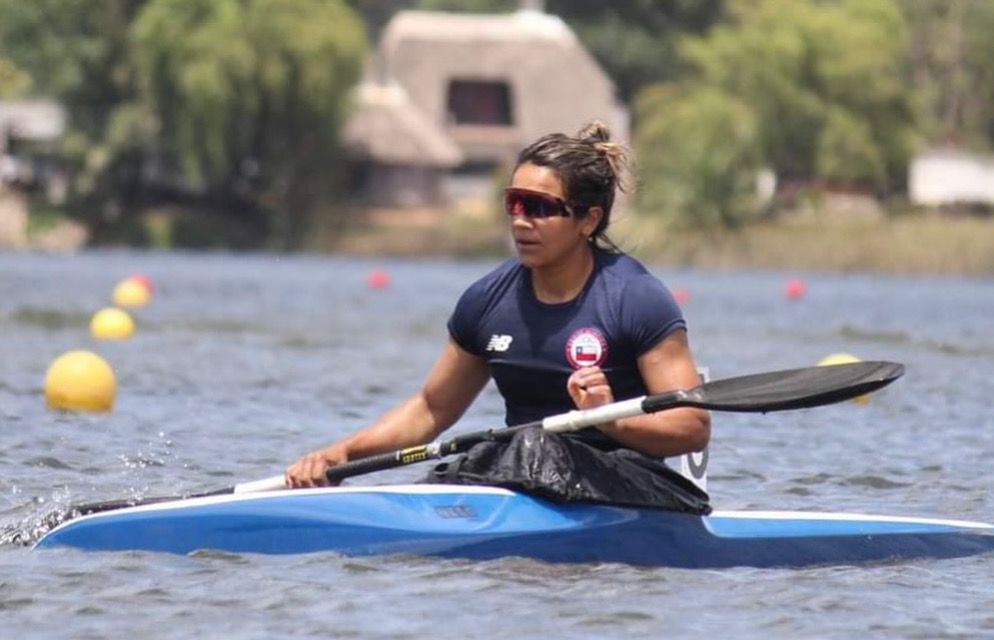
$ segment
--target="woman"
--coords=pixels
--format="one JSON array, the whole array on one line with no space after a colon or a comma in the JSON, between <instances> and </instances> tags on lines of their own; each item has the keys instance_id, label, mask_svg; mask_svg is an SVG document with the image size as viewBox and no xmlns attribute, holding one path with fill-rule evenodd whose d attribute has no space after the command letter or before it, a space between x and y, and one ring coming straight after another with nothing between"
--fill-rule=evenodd
<instances>
[{"instance_id":1,"label":"woman","mask_svg":"<svg viewBox=\"0 0 994 640\"><path fill-rule=\"evenodd\" d=\"M421 389L370 426L338 442L305 455L285 471L288 487L309 487L327 484L324 473L330 465L432 441L461 416L492 376L505 400L509 426L576 409L585 409L632 397L697 386L699 381L681 312L666 288L637 261L617 251L606 236L616 189L620 189L625 157L620 146L610 142L607 129L596 121L574 137L551 133L521 151L504 199L517 255L469 287L461 297L448 324L450 338ZM625 448L656 458L703 450L710 437L709 413L695 408L680 408L603 424L577 436L601 449Z\"/></svg>"}]
</instances>

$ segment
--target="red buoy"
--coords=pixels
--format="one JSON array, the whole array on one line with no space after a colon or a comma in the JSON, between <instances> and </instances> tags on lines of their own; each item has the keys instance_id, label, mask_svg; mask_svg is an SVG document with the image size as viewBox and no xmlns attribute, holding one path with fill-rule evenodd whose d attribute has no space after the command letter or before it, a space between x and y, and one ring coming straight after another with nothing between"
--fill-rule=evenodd
<instances>
[{"instance_id":1,"label":"red buoy","mask_svg":"<svg viewBox=\"0 0 994 640\"><path fill-rule=\"evenodd\" d=\"M788 299L795 300L803 298L806 294L807 288L805 284L802 280L794 278L789 280L788 281L785 286L785 294Z\"/></svg>"},{"instance_id":2,"label":"red buoy","mask_svg":"<svg viewBox=\"0 0 994 640\"><path fill-rule=\"evenodd\" d=\"M145 288L150 294L153 292L154 288L150 279L146 275L138 273L131 276L128 279L133 281L139 284Z\"/></svg>"},{"instance_id":3,"label":"red buoy","mask_svg":"<svg viewBox=\"0 0 994 640\"><path fill-rule=\"evenodd\" d=\"M366 280L367 287L373 289L383 289L389 286L390 282L390 277L385 271L379 270L373 270L367 275Z\"/></svg>"}]
</instances>

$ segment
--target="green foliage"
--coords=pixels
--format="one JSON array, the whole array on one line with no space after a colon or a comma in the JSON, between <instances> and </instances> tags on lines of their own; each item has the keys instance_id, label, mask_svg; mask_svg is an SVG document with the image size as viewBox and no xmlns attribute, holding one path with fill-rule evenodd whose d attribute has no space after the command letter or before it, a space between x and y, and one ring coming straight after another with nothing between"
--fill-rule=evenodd
<instances>
[{"instance_id":1,"label":"green foliage","mask_svg":"<svg viewBox=\"0 0 994 640\"><path fill-rule=\"evenodd\" d=\"M148 169L154 170L159 185L179 185L247 216L258 210L270 211L282 246L293 244L314 201L325 196L338 160L337 134L346 115L348 91L356 84L367 48L363 24L342 0L38 0L0 0L0 91L12 85L8 69L17 68L33 80L36 93L62 101L70 113L70 129L65 136L63 152L76 178L72 195L77 208L97 231L107 226L134 227L132 217L146 192Z\"/></svg>"},{"instance_id":2,"label":"green foliage","mask_svg":"<svg viewBox=\"0 0 994 640\"><path fill-rule=\"evenodd\" d=\"M732 5L727 19L702 36L686 36L678 49L691 71L681 78L680 91L648 89L637 103L635 137L647 190L641 201L645 208L688 224L734 227L754 214L755 172L761 166L771 167L780 181L816 181L867 187L884 194L903 184L914 140L914 119L905 81L907 40L904 20L893 0L840 0L835 2L795 1L787 13L779 0L755 0Z\"/></svg>"},{"instance_id":3,"label":"green foliage","mask_svg":"<svg viewBox=\"0 0 994 640\"><path fill-rule=\"evenodd\" d=\"M323 0L153 0L141 14L134 28L135 53L142 76L143 93L160 116L166 155L193 185L204 188L246 173L246 162L276 181L287 178L302 151L313 159L332 146L345 114L345 96L358 79L366 45L362 23L340 2Z\"/></svg>"},{"instance_id":4,"label":"green foliage","mask_svg":"<svg viewBox=\"0 0 994 640\"><path fill-rule=\"evenodd\" d=\"M135 164L134 150L140 143L121 134L118 122L131 117L137 107L134 72L128 52L128 30L134 15L146 0L39 0L28 2L0 0L0 55L12 61L30 77L32 94L58 100L69 113L68 129L61 144L61 162L74 178L70 191L69 210L87 222L93 235L100 238L104 229L128 218L128 200L137 192L138 168Z\"/></svg>"},{"instance_id":5,"label":"green foliage","mask_svg":"<svg viewBox=\"0 0 994 640\"><path fill-rule=\"evenodd\" d=\"M98 142L107 123L111 107L134 98L134 80L127 49L127 31L134 13L143 5L145 0L103 0L95 3L88 0L0 0L0 51L33 79L33 91L40 96L53 97L61 101L72 114L72 127L93 142Z\"/></svg>"},{"instance_id":6,"label":"green foliage","mask_svg":"<svg viewBox=\"0 0 994 640\"><path fill-rule=\"evenodd\" d=\"M394 14L401 10L413 8L419 0L345 0L347 5L363 19L371 41L377 41L383 28Z\"/></svg>"},{"instance_id":7,"label":"green foliage","mask_svg":"<svg viewBox=\"0 0 994 640\"><path fill-rule=\"evenodd\" d=\"M906 41L903 18L892 0L854 0L839 2L798 2L786 13L778 0L758 0L736 6L732 19L712 30L705 38L688 38L681 50L696 71L698 82L723 88L750 105L758 115L763 156L781 178L804 180L819 177L832 181L856 182L883 191L901 183L911 148L912 111L903 85Z\"/></svg>"},{"instance_id":8,"label":"green foliage","mask_svg":"<svg viewBox=\"0 0 994 640\"><path fill-rule=\"evenodd\" d=\"M30 76L10 60L0 57L0 100L16 98L25 94L31 86L32 80Z\"/></svg>"},{"instance_id":9,"label":"green foliage","mask_svg":"<svg viewBox=\"0 0 994 640\"><path fill-rule=\"evenodd\" d=\"M853 112L842 108L833 108L826 113L823 127L817 139L815 175L820 177L847 184L857 184L861 183L882 184L886 179L886 165L869 124L865 119L855 116Z\"/></svg>"},{"instance_id":10,"label":"green foliage","mask_svg":"<svg viewBox=\"0 0 994 640\"><path fill-rule=\"evenodd\" d=\"M347 95L358 80L366 50L365 32L356 15L339 0L153 0L141 13L133 28L133 41L143 97L158 117L160 156L169 170L179 173L186 184L202 192L215 192L233 201L269 208L274 214L276 246L293 247L300 242L310 210L325 195L339 158L338 133L346 115Z\"/></svg>"},{"instance_id":11,"label":"green foliage","mask_svg":"<svg viewBox=\"0 0 994 640\"><path fill-rule=\"evenodd\" d=\"M639 210L656 214L674 227L714 229L739 227L758 214L754 196L759 160L758 118L749 106L720 88L703 86L682 90L674 85L657 85L641 93L635 109L641 123L636 149L642 181L639 191Z\"/></svg>"},{"instance_id":12,"label":"green foliage","mask_svg":"<svg viewBox=\"0 0 994 640\"><path fill-rule=\"evenodd\" d=\"M628 0L609 2L594 0L548 0L547 5L549 11L562 17L576 32L579 38L592 53L615 83L620 99L627 103L633 100L640 88L656 82L679 81L682 69L676 45L683 34L703 34L722 16L725 3L721 0Z\"/></svg>"},{"instance_id":13,"label":"green foliage","mask_svg":"<svg viewBox=\"0 0 994 640\"><path fill-rule=\"evenodd\" d=\"M908 89L917 110L917 124L923 136L933 144L953 144L988 152L994 145L994 37L994 4L988 0L917 0L900 4L909 26L911 69Z\"/></svg>"}]
</instances>

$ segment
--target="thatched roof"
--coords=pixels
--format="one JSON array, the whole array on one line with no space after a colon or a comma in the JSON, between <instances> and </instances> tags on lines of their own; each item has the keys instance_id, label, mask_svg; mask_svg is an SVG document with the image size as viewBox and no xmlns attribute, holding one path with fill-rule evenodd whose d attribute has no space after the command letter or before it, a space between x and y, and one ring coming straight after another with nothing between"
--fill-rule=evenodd
<instances>
[{"instance_id":1,"label":"thatched roof","mask_svg":"<svg viewBox=\"0 0 994 640\"><path fill-rule=\"evenodd\" d=\"M426 118L410 101L404 89L399 84L366 82L358 87L355 94L356 102L354 115L347 122L343 138L357 156L371 158L383 163L421 166L454 167L462 162L463 154L436 125Z\"/></svg>"},{"instance_id":2,"label":"thatched roof","mask_svg":"<svg viewBox=\"0 0 994 640\"><path fill-rule=\"evenodd\" d=\"M436 42L448 41L478 43L500 41L520 43L524 40L546 40L575 45L577 41L571 29L558 17L535 11L520 11L509 14L476 14L405 10L398 13L390 22L385 31L383 42L386 47L403 39L418 39Z\"/></svg>"},{"instance_id":3,"label":"thatched roof","mask_svg":"<svg viewBox=\"0 0 994 640\"><path fill-rule=\"evenodd\" d=\"M547 133L558 131L572 133L593 119L605 121L619 140L628 137L622 107L616 102L613 83L561 19L533 10L504 15L480 15L414 11L400 11L386 27L378 47L378 73L399 83L428 120L449 135L471 159L510 159L524 145ZM506 83L510 91L512 118L509 126L469 126L450 123L447 100L449 85L454 80Z\"/></svg>"}]
</instances>

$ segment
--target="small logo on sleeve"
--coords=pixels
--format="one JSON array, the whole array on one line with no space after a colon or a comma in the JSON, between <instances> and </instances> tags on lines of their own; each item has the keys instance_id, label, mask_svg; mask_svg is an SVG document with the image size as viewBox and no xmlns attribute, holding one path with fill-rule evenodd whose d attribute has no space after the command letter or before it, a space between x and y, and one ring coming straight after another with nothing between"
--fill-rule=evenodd
<instances>
[{"instance_id":1,"label":"small logo on sleeve","mask_svg":"<svg viewBox=\"0 0 994 640\"><path fill-rule=\"evenodd\" d=\"M485 349L488 352L497 352L502 353L508 350L513 340L513 336L500 334L493 334L490 339Z\"/></svg>"},{"instance_id":2,"label":"small logo on sleeve","mask_svg":"<svg viewBox=\"0 0 994 640\"><path fill-rule=\"evenodd\" d=\"M566 358L570 365L576 369L593 366L600 366L606 359L608 349L606 340L601 332L595 328L589 327L580 329L573 333L566 342Z\"/></svg>"}]
</instances>

